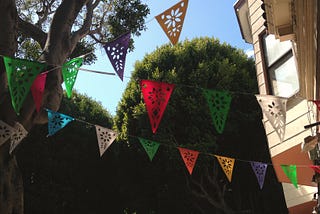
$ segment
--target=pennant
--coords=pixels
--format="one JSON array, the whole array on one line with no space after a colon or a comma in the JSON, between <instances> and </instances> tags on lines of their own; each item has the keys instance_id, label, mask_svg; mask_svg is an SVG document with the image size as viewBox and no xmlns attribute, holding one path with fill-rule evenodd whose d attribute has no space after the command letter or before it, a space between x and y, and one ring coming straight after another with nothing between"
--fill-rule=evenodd
<instances>
[{"instance_id":1,"label":"pennant","mask_svg":"<svg viewBox=\"0 0 320 214\"><path fill-rule=\"evenodd\" d=\"M14 132L14 128L5 123L4 121L0 120L0 146L6 142L11 136Z\"/></svg>"},{"instance_id":2,"label":"pennant","mask_svg":"<svg viewBox=\"0 0 320 214\"><path fill-rule=\"evenodd\" d=\"M215 156L218 160L220 165L229 181L230 183L232 179L232 176L235 160L234 158L225 157L216 155Z\"/></svg>"},{"instance_id":3,"label":"pennant","mask_svg":"<svg viewBox=\"0 0 320 214\"><path fill-rule=\"evenodd\" d=\"M318 111L320 111L320 100L312 100L312 101L317 107Z\"/></svg>"},{"instance_id":4,"label":"pennant","mask_svg":"<svg viewBox=\"0 0 320 214\"><path fill-rule=\"evenodd\" d=\"M18 115L25 99L29 92L30 88L36 77L39 73L45 69L46 65L42 63L36 62L20 59L16 59L4 56L3 57L7 75L9 89L11 96L12 101L12 105L15 111Z\"/></svg>"},{"instance_id":5,"label":"pennant","mask_svg":"<svg viewBox=\"0 0 320 214\"><path fill-rule=\"evenodd\" d=\"M182 0L170 8L155 17L158 22L165 33L173 45L174 45L178 42L183 25L186 12L188 5L188 0Z\"/></svg>"},{"instance_id":6,"label":"pennant","mask_svg":"<svg viewBox=\"0 0 320 214\"><path fill-rule=\"evenodd\" d=\"M9 154L13 154L12 153L17 146L19 145L22 140L22 139L26 137L28 133L23 126L18 121L14 126L14 133L12 134L10 139L11 141L9 152Z\"/></svg>"},{"instance_id":7,"label":"pennant","mask_svg":"<svg viewBox=\"0 0 320 214\"><path fill-rule=\"evenodd\" d=\"M97 137L99 148L100 156L100 158L103 154L113 142L116 138L117 137L117 133L112 130L96 125L95 124Z\"/></svg>"},{"instance_id":8,"label":"pennant","mask_svg":"<svg viewBox=\"0 0 320 214\"><path fill-rule=\"evenodd\" d=\"M138 138L140 142L145 150L151 162L153 159L153 158L155 155L160 145L159 143L152 141L141 138Z\"/></svg>"},{"instance_id":9,"label":"pennant","mask_svg":"<svg viewBox=\"0 0 320 214\"><path fill-rule=\"evenodd\" d=\"M119 37L115 40L107 43L104 47L110 61L113 67L120 78L123 82L123 77L125 65L127 51L129 46L130 38L130 32Z\"/></svg>"},{"instance_id":10,"label":"pennant","mask_svg":"<svg viewBox=\"0 0 320 214\"><path fill-rule=\"evenodd\" d=\"M310 168L314 170L316 173L320 174L320 166L318 165L311 165Z\"/></svg>"},{"instance_id":11,"label":"pennant","mask_svg":"<svg viewBox=\"0 0 320 214\"><path fill-rule=\"evenodd\" d=\"M263 186L268 165L264 163L251 161L250 163L253 170L257 178L260 188L261 190L263 187Z\"/></svg>"},{"instance_id":12,"label":"pennant","mask_svg":"<svg viewBox=\"0 0 320 214\"><path fill-rule=\"evenodd\" d=\"M289 179L296 188L298 188L297 175L296 165L281 165L282 168L284 172Z\"/></svg>"},{"instance_id":13,"label":"pennant","mask_svg":"<svg viewBox=\"0 0 320 214\"><path fill-rule=\"evenodd\" d=\"M74 58L63 65L62 70L63 79L65 83L66 91L68 99L69 98L71 98L73 86L74 86L77 76L79 68L80 68L83 62L83 58Z\"/></svg>"},{"instance_id":14,"label":"pennant","mask_svg":"<svg viewBox=\"0 0 320 214\"><path fill-rule=\"evenodd\" d=\"M47 74L48 73L42 73L37 76L32 85L31 88L32 95L35 103L37 112L39 112L42 103L42 99L45 87L46 80Z\"/></svg>"},{"instance_id":15,"label":"pennant","mask_svg":"<svg viewBox=\"0 0 320 214\"><path fill-rule=\"evenodd\" d=\"M75 119L71 117L67 115L66 115L56 112L52 111L48 109L47 108L48 116L48 136L52 136L53 135L58 131L63 128L70 122L74 120Z\"/></svg>"},{"instance_id":16,"label":"pennant","mask_svg":"<svg viewBox=\"0 0 320 214\"><path fill-rule=\"evenodd\" d=\"M174 88L174 86L175 85L162 82L158 82L149 80L141 80L140 85L142 92L144 100L149 117L153 133L156 133L156 131L162 118L165 109L170 98L172 92Z\"/></svg>"},{"instance_id":17,"label":"pennant","mask_svg":"<svg viewBox=\"0 0 320 214\"><path fill-rule=\"evenodd\" d=\"M191 175L197 159L200 152L178 147L179 150L182 158L190 174Z\"/></svg>"},{"instance_id":18,"label":"pennant","mask_svg":"<svg viewBox=\"0 0 320 214\"><path fill-rule=\"evenodd\" d=\"M260 105L263 112L269 121L272 126L275 130L281 141L282 142L284 138L285 134L286 116L286 108L287 98L278 97L270 95L256 95L257 100Z\"/></svg>"},{"instance_id":19,"label":"pennant","mask_svg":"<svg viewBox=\"0 0 320 214\"><path fill-rule=\"evenodd\" d=\"M209 106L213 123L217 132L221 134L223 132L229 111L232 98L230 94L227 92L223 91L209 90L203 89L203 94L205 97Z\"/></svg>"}]
</instances>

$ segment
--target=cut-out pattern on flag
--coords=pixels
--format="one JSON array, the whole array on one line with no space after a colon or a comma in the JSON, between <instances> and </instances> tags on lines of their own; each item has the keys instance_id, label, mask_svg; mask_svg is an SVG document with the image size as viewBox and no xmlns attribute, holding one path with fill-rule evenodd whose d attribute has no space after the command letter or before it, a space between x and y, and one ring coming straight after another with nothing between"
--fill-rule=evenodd
<instances>
[{"instance_id":1,"label":"cut-out pattern on flag","mask_svg":"<svg viewBox=\"0 0 320 214\"><path fill-rule=\"evenodd\" d=\"M156 131L162 118L165 109L170 98L172 92L174 88L174 86L175 85L162 82L158 82L149 80L141 80L140 85L142 92L144 100L149 117L153 133L156 133Z\"/></svg>"},{"instance_id":2,"label":"cut-out pattern on flag","mask_svg":"<svg viewBox=\"0 0 320 214\"><path fill-rule=\"evenodd\" d=\"M281 165L282 168L284 172L289 179L296 188L298 188L297 174L296 165Z\"/></svg>"},{"instance_id":3,"label":"cut-out pattern on flag","mask_svg":"<svg viewBox=\"0 0 320 214\"><path fill-rule=\"evenodd\" d=\"M318 111L320 111L320 100L312 100L312 101L317 107Z\"/></svg>"},{"instance_id":4,"label":"cut-out pattern on flag","mask_svg":"<svg viewBox=\"0 0 320 214\"><path fill-rule=\"evenodd\" d=\"M100 155L100 158L108 148L113 142L116 138L117 137L117 133L112 130L96 125L95 124L96 130L96 131L98 143Z\"/></svg>"},{"instance_id":5,"label":"cut-out pattern on flag","mask_svg":"<svg viewBox=\"0 0 320 214\"><path fill-rule=\"evenodd\" d=\"M182 0L173 6L162 13L156 16L156 19L167 36L173 45L174 45L178 42L182 29L188 5L188 0Z\"/></svg>"},{"instance_id":6,"label":"cut-out pattern on flag","mask_svg":"<svg viewBox=\"0 0 320 214\"><path fill-rule=\"evenodd\" d=\"M39 73L45 69L46 65L42 63L31 61L20 59L16 59L4 56L3 58L6 69L7 76L8 80L9 89L11 96L12 101L12 105L15 111L18 115L25 99L29 92L30 88L36 77Z\"/></svg>"},{"instance_id":7,"label":"cut-out pattern on flag","mask_svg":"<svg viewBox=\"0 0 320 214\"><path fill-rule=\"evenodd\" d=\"M113 67L120 78L123 82L123 77L125 66L126 56L129 45L130 39L130 32L119 37L115 40L107 43L104 47L110 61Z\"/></svg>"},{"instance_id":8,"label":"cut-out pattern on flag","mask_svg":"<svg viewBox=\"0 0 320 214\"><path fill-rule=\"evenodd\" d=\"M286 108L287 98L278 97L270 95L256 95L257 100L260 105L263 112L276 132L279 137L281 142L283 141L285 135L286 117Z\"/></svg>"},{"instance_id":9,"label":"cut-out pattern on flag","mask_svg":"<svg viewBox=\"0 0 320 214\"><path fill-rule=\"evenodd\" d=\"M184 162L186 167L188 170L190 175L192 174L196 161L198 157L199 153L198 151L195 151L183 148L178 147L179 150L182 158Z\"/></svg>"},{"instance_id":10,"label":"cut-out pattern on flag","mask_svg":"<svg viewBox=\"0 0 320 214\"><path fill-rule=\"evenodd\" d=\"M83 62L83 58L75 58L65 63L62 67L62 73L65 84L67 96L69 98L71 98L73 86L74 86L77 76L79 68L80 68Z\"/></svg>"},{"instance_id":11,"label":"cut-out pattern on flag","mask_svg":"<svg viewBox=\"0 0 320 214\"><path fill-rule=\"evenodd\" d=\"M251 161L250 163L253 170L257 178L260 188L261 189L263 188L265 177L267 169L267 166L269 166L265 163Z\"/></svg>"},{"instance_id":12,"label":"cut-out pattern on flag","mask_svg":"<svg viewBox=\"0 0 320 214\"><path fill-rule=\"evenodd\" d=\"M152 141L141 138L138 138L140 142L145 150L151 162L153 159L153 158L155 155L160 145L159 143Z\"/></svg>"},{"instance_id":13,"label":"cut-out pattern on flag","mask_svg":"<svg viewBox=\"0 0 320 214\"><path fill-rule=\"evenodd\" d=\"M318 165L311 165L310 168L314 170L316 173L320 174L320 166Z\"/></svg>"},{"instance_id":14,"label":"cut-out pattern on flag","mask_svg":"<svg viewBox=\"0 0 320 214\"><path fill-rule=\"evenodd\" d=\"M217 132L221 134L223 132L227 118L229 111L232 98L230 94L229 93L224 91L209 90L203 89L203 93L207 101L210 111L214 126L215 126Z\"/></svg>"},{"instance_id":15,"label":"cut-out pattern on flag","mask_svg":"<svg viewBox=\"0 0 320 214\"><path fill-rule=\"evenodd\" d=\"M37 76L32 85L30 90L31 90L36 107L37 113L38 111L39 113L42 102L42 99L45 87L46 80L47 74L48 73L42 73Z\"/></svg>"},{"instance_id":16,"label":"cut-out pattern on flag","mask_svg":"<svg viewBox=\"0 0 320 214\"><path fill-rule=\"evenodd\" d=\"M5 123L4 121L0 120L0 146L6 142L14 132L14 128Z\"/></svg>"},{"instance_id":17,"label":"cut-out pattern on flag","mask_svg":"<svg viewBox=\"0 0 320 214\"><path fill-rule=\"evenodd\" d=\"M220 165L229 181L230 183L232 179L232 176L235 160L236 159L232 158L221 156L215 155L215 156L218 160Z\"/></svg>"},{"instance_id":18,"label":"cut-out pattern on flag","mask_svg":"<svg viewBox=\"0 0 320 214\"><path fill-rule=\"evenodd\" d=\"M11 136L10 140L11 142L9 152L11 155L14 150L27 135L28 133L23 126L18 122L16 122L13 128L14 128L14 132Z\"/></svg>"},{"instance_id":19,"label":"cut-out pattern on flag","mask_svg":"<svg viewBox=\"0 0 320 214\"><path fill-rule=\"evenodd\" d=\"M52 111L48 109L47 111L48 113L48 136L52 136L53 135L58 131L63 128L70 122L74 120L75 119L67 115Z\"/></svg>"}]
</instances>

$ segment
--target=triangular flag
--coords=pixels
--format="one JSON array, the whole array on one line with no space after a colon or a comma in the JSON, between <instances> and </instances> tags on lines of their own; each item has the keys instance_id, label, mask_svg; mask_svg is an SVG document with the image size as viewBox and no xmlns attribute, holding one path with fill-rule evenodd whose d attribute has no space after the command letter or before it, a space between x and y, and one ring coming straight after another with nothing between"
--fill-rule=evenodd
<instances>
[{"instance_id":1,"label":"triangular flag","mask_svg":"<svg viewBox=\"0 0 320 214\"><path fill-rule=\"evenodd\" d=\"M186 167L191 175L197 159L200 152L178 147L179 150L182 158L184 162Z\"/></svg>"},{"instance_id":2,"label":"triangular flag","mask_svg":"<svg viewBox=\"0 0 320 214\"><path fill-rule=\"evenodd\" d=\"M14 132L14 128L5 123L4 121L0 120L0 146L6 142Z\"/></svg>"},{"instance_id":3,"label":"triangular flag","mask_svg":"<svg viewBox=\"0 0 320 214\"><path fill-rule=\"evenodd\" d=\"M117 137L117 133L112 130L96 125L96 131L99 148L100 156L100 158L103 154L113 142L116 138Z\"/></svg>"},{"instance_id":4,"label":"triangular flag","mask_svg":"<svg viewBox=\"0 0 320 214\"><path fill-rule=\"evenodd\" d=\"M160 145L159 143L152 141L141 138L139 138L139 140L146 152L151 162L158 149Z\"/></svg>"},{"instance_id":5,"label":"triangular flag","mask_svg":"<svg viewBox=\"0 0 320 214\"><path fill-rule=\"evenodd\" d=\"M125 66L126 57L128 46L129 48L130 36L130 32L119 37L115 40L107 43L104 47L110 61L113 67L120 78L123 82L123 77Z\"/></svg>"},{"instance_id":6,"label":"triangular flag","mask_svg":"<svg viewBox=\"0 0 320 214\"><path fill-rule=\"evenodd\" d=\"M295 187L298 188L297 175L296 165L281 165L281 166L283 170L286 175L290 180Z\"/></svg>"},{"instance_id":7,"label":"triangular flag","mask_svg":"<svg viewBox=\"0 0 320 214\"><path fill-rule=\"evenodd\" d=\"M311 165L310 168L314 170L316 173L320 174L320 166L318 165Z\"/></svg>"},{"instance_id":8,"label":"triangular flag","mask_svg":"<svg viewBox=\"0 0 320 214\"><path fill-rule=\"evenodd\" d=\"M229 181L230 183L232 179L232 176L235 160L236 159L232 158L221 156L215 155L215 156L218 160L220 165Z\"/></svg>"},{"instance_id":9,"label":"triangular flag","mask_svg":"<svg viewBox=\"0 0 320 214\"><path fill-rule=\"evenodd\" d=\"M320 111L320 100L312 100L312 101L317 107L318 111Z\"/></svg>"},{"instance_id":10,"label":"triangular flag","mask_svg":"<svg viewBox=\"0 0 320 214\"><path fill-rule=\"evenodd\" d=\"M9 88L11 96L12 101L12 105L16 113L19 115L20 110L34 80L39 73L45 69L46 64L21 59L16 59L4 56L3 57L7 75Z\"/></svg>"},{"instance_id":11,"label":"triangular flag","mask_svg":"<svg viewBox=\"0 0 320 214\"><path fill-rule=\"evenodd\" d=\"M74 86L77 76L79 68L80 68L83 62L83 58L75 58L65 63L62 67L62 73L65 84L67 96L69 98L71 98L73 86Z\"/></svg>"},{"instance_id":12,"label":"triangular flag","mask_svg":"<svg viewBox=\"0 0 320 214\"><path fill-rule=\"evenodd\" d=\"M48 115L48 136L52 136L53 135L58 131L63 128L70 122L74 120L75 119L71 117L67 115L66 115L56 112L52 111L47 109Z\"/></svg>"},{"instance_id":13,"label":"triangular flag","mask_svg":"<svg viewBox=\"0 0 320 214\"><path fill-rule=\"evenodd\" d=\"M253 170L257 178L260 188L261 190L263 187L264 182L267 169L268 165L264 163L251 161L250 163Z\"/></svg>"},{"instance_id":14,"label":"triangular flag","mask_svg":"<svg viewBox=\"0 0 320 214\"><path fill-rule=\"evenodd\" d=\"M213 123L218 133L222 133L224 129L227 118L229 111L232 98L230 94L229 93L224 91L208 90L204 89L203 92L209 106Z\"/></svg>"},{"instance_id":15,"label":"triangular flag","mask_svg":"<svg viewBox=\"0 0 320 214\"><path fill-rule=\"evenodd\" d=\"M42 98L45 87L46 80L47 74L48 73L42 73L38 75L34 81L31 87L31 90L36 107L37 113L38 111L39 113L42 102Z\"/></svg>"},{"instance_id":16,"label":"triangular flag","mask_svg":"<svg viewBox=\"0 0 320 214\"><path fill-rule=\"evenodd\" d=\"M141 80L140 85L142 92L144 100L149 117L152 129L152 132L155 133L158 127L163 115L165 109L170 98L172 92L174 88L174 86L175 85L162 82L158 82L149 80Z\"/></svg>"},{"instance_id":17,"label":"triangular flag","mask_svg":"<svg viewBox=\"0 0 320 214\"><path fill-rule=\"evenodd\" d=\"M257 100L260 105L263 112L275 130L281 141L282 142L284 138L285 134L286 118L286 108L287 98L273 96L271 95L256 95Z\"/></svg>"},{"instance_id":18,"label":"triangular flag","mask_svg":"<svg viewBox=\"0 0 320 214\"><path fill-rule=\"evenodd\" d=\"M13 134L12 134L10 139L11 141L9 152L11 154L14 150L20 143L22 140L22 139L26 137L28 133L25 129L21 124L17 122L14 126L14 130L15 130Z\"/></svg>"},{"instance_id":19,"label":"triangular flag","mask_svg":"<svg viewBox=\"0 0 320 214\"><path fill-rule=\"evenodd\" d=\"M188 0L182 0L170 8L155 17L162 28L173 45L174 45L178 42L183 25L186 12L188 5Z\"/></svg>"}]
</instances>

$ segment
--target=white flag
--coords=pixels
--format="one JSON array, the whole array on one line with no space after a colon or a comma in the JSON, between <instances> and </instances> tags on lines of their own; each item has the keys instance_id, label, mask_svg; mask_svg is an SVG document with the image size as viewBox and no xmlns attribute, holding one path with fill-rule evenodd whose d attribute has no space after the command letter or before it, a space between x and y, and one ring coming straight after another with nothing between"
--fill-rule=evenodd
<instances>
[{"instance_id":1,"label":"white flag","mask_svg":"<svg viewBox=\"0 0 320 214\"><path fill-rule=\"evenodd\" d=\"M282 143L285 135L286 117L286 108L287 98L280 97L269 95L256 95L257 100L260 105L263 112L275 130L279 137Z\"/></svg>"},{"instance_id":2,"label":"white flag","mask_svg":"<svg viewBox=\"0 0 320 214\"><path fill-rule=\"evenodd\" d=\"M10 137L12 135L14 131L13 127L10 126L4 122L5 121L0 120L0 146L6 142Z\"/></svg>"},{"instance_id":3,"label":"white flag","mask_svg":"<svg viewBox=\"0 0 320 214\"><path fill-rule=\"evenodd\" d=\"M16 122L16 124L14 126L14 132L11 136L11 141L9 153L11 154L15 148L19 145L22 140L22 139L26 137L28 133L22 125L18 122Z\"/></svg>"},{"instance_id":4,"label":"white flag","mask_svg":"<svg viewBox=\"0 0 320 214\"><path fill-rule=\"evenodd\" d=\"M98 143L100 154L100 158L103 154L113 142L117 136L117 133L112 130L96 125L95 124L96 130Z\"/></svg>"}]
</instances>

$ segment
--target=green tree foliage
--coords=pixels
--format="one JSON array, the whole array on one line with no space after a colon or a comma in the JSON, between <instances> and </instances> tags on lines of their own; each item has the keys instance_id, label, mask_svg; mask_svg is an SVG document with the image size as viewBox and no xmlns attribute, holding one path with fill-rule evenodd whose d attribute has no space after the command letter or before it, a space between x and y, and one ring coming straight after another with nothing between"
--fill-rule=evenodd
<instances>
[{"instance_id":1,"label":"green tree foliage","mask_svg":"<svg viewBox=\"0 0 320 214\"><path fill-rule=\"evenodd\" d=\"M24 182L25 194L25 213L35 214L39 213L54 214L72 213L85 214L89 214L101 213L106 210L110 210L111 213L119 213L115 208L119 208L117 195L118 193L116 176L115 149L113 145L106 151L104 156L100 158L95 127L89 124L77 121L73 121L54 135L47 138L48 129L46 125L39 125L34 127L27 138L18 147L16 151L18 162L21 167ZM101 104L84 95L74 93L71 99L64 96L59 112L90 123L99 125L107 128L111 128L113 123L111 115L103 108Z\"/></svg>"},{"instance_id":2,"label":"green tree foliage","mask_svg":"<svg viewBox=\"0 0 320 214\"><path fill-rule=\"evenodd\" d=\"M215 154L245 160L254 160L264 162L270 162L265 133L261 122L262 114L254 95L257 91L256 76L253 59L247 57L243 51L230 46L213 38L199 38L185 41L174 46L164 45L148 55L141 61L136 63L134 72L118 107L114 125L120 134L120 153L123 172L123 187L127 193L125 204L129 212L147 213L270 213L271 209L275 213L287 213L280 184L276 180L273 169L269 167L265 183L265 189L260 191L255 176L248 163L236 162L232 183L228 182L223 172L214 157L204 154ZM148 117L139 84L140 79L147 79L176 84L168 105L156 134L152 134ZM202 92L202 88L229 91L232 95L231 107L223 134L218 134L213 127L208 106ZM189 176L176 146L183 147L201 152L192 176ZM156 141L162 144L152 163L148 159L146 154L136 137L140 137Z\"/></svg>"}]
</instances>

